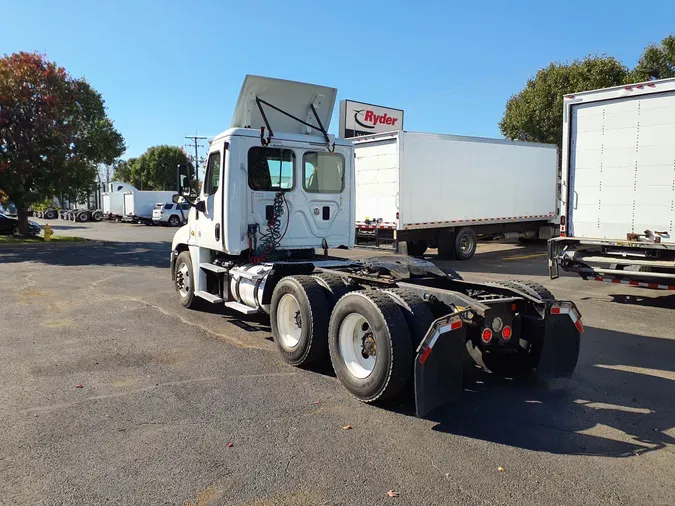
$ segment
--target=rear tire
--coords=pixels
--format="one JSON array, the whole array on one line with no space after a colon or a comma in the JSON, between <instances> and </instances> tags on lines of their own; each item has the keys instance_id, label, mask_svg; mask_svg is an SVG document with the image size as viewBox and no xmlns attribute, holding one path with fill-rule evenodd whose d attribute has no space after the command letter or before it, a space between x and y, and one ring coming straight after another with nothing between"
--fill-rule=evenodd
<instances>
[{"instance_id":1,"label":"rear tire","mask_svg":"<svg viewBox=\"0 0 675 506\"><path fill-rule=\"evenodd\" d=\"M76 215L76 221L81 222L87 222L89 217L88 218L88 214L85 212L81 212Z\"/></svg>"},{"instance_id":2,"label":"rear tire","mask_svg":"<svg viewBox=\"0 0 675 506\"><path fill-rule=\"evenodd\" d=\"M103 215L101 211L97 211L92 214L92 220L96 222L98 222L102 221L103 217Z\"/></svg>"},{"instance_id":3,"label":"rear tire","mask_svg":"<svg viewBox=\"0 0 675 506\"><path fill-rule=\"evenodd\" d=\"M180 222L180 220L177 215L173 215L169 218L168 222L170 226L174 227L179 226Z\"/></svg>"},{"instance_id":4,"label":"rear tire","mask_svg":"<svg viewBox=\"0 0 675 506\"><path fill-rule=\"evenodd\" d=\"M272 295L270 315L271 327L274 340L283 359L291 365L306 367L319 364L327 359L327 343L329 312L328 306L329 302L324 289L312 276L302 275L284 277L275 287Z\"/></svg>"},{"instance_id":5,"label":"rear tire","mask_svg":"<svg viewBox=\"0 0 675 506\"><path fill-rule=\"evenodd\" d=\"M455 255L458 260L468 260L474 256L477 246L477 238L475 233L471 227L463 227L455 234Z\"/></svg>"},{"instance_id":6,"label":"rear tire","mask_svg":"<svg viewBox=\"0 0 675 506\"><path fill-rule=\"evenodd\" d=\"M431 325L435 319L430 306L417 294L409 290L398 288L381 290L394 300L402 312L406 320L410 334L411 346L411 350L415 353Z\"/></svg>"},{"instance_id":7,"label":"rear tire","mask_svg":"<svg viewBox=\"0 0 675 506\"><path fill-rule=\"evenodd\" d=\"M422 256L426 251L428 247L426 241L421 240L419 241L408 241L407 246L408 256Z\"/></svg>"},{"instance_id":8,"label":"rear tire","mask_svg":"<svg viewBox=\"0 0 675 506\"><path fill-rule=\"evenodd\" d=\"M390 295L374 290L360 290L346 294L338 301L331 315L328 336L329 351L334 370L342 385L355 397L364 402L392 398L404 388L410 376L412 357L410 335L406 321L398 305Z\"/></svg>"},{"instance_id":9,"label":"rear tire","mask_svg":"<svg viewBox=\"0 0 675 506\"><path fill-rule=\"evenodd\" d=\"M44 218L50 220L55 218L56 216L56 211L52 210L49 210L44 213Z\"/></svg>"},{"instance_id":10,"label":"rear tire","mask_svg":"<svg viewBox=\"0 0 675 506\"><path fill-rule=\"evenodd\" d=\"M510 283L515 285L525 292L532 296L537 297L543 300L557 300L555 296L545 287L537 282L518 280L510 280L506 283Z\"/></svg>"},{"instance_id":11,"label":"rear tire","mask_svg":"<svg viewBox=\"0 0 675 506\"><path fill-rule=\"evenodd\" d=\"M189 309L195 308L200 300L194 295L194 272L189 251L183 251L177 257L175 265L175 287L178 294L181 305Z\"/></svg>"},{"instance_id":12,"label":"rear tire","mask_svg":"<svg viewBox=\"0 0 675 506\"><path fill-rule=\"evenodd\" d=\"M326 290L328 298L332 299L332 304L330 305L329 314L338 299L357 288L346 284L342 277L338 275L330 273L321 272L316 274L312 274L311 277L313 278Z\"/></svg>"}]
</instances>

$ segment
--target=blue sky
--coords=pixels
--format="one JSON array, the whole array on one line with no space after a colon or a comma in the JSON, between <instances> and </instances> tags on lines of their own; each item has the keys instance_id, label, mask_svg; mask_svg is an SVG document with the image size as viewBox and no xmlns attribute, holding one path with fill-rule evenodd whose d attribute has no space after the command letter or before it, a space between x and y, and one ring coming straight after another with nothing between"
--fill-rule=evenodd
<instances>
[{"instance_id":1,"label":"blue sky","mask_svg":"<svg viewBox=\"0 0 675 506\"><path fill-rule=\"evenodd\" d=\"M77 76L85 76L104 97L109 114L128 143L125 157L138 155L154 144L184 145L186 134L214 135L228 128L244 75L248 73L316 83L338 88L339 97L405 109L405 129L420 131L494 137L500 137L497 125L508 97L522 88L527 78L551 61L570 60L591 53L608 53L632 67L645 46L675 31L675 0L561 2L498 0L463 2L416 0L320 2L316 1L221 0L167 1L151 0L76 1L68 0L0 0L0 54L24 50L39 50ZM337 110L330 131L337 131Z\"/></svg>"}]
</instances>

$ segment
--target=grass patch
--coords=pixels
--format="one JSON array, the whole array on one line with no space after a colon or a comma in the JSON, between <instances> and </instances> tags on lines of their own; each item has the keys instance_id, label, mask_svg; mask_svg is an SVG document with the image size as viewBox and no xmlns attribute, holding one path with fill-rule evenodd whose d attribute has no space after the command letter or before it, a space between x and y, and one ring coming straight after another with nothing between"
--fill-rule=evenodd
<instances>
[{"instance_id":1,"label":"grass patch","mask_svg":"<svg viewBox=\"0 0 675 506\"><path fill-rule=\"evenodd\" d=\"M45 241L43 237L22 237L10 235L0 235L0 244L9 244L32 243L44 243L48 244L50 243L79 242L88 242L89 240L84 238L72 236L52 236L51 241Z\"/></svg>"}]
</instances>

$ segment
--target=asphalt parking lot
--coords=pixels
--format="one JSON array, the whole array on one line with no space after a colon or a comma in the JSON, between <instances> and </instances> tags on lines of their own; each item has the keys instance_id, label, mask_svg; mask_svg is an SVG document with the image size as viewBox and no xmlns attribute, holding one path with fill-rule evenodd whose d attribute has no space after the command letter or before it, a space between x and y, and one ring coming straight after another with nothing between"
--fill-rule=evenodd
<instances>
[{"instance_id":1,"label":"asphalt parking lot","mask_svg":"<svg viewBox=\"0 0 675 506\"><path fill-rule=\"evenodd\" d=\"M111 223L80 224L52 221L55 233L97 239L88 244L0 246L0 274L3 288L0 309L0 427L0 505L28 504L353 505L390 504L557 504L675 504L675 295L567 277L548 280L543 246L484 244L472 261L444 263L471 279L534 279L544 284L559 298L577 301L586 326L579 365L572 379L540 385L512 382L475 371L468 377L463 401L439 411L430 421L414 418L407 403L368 407L350 397L330 371L312 372L288 367L276 353L267 320L228 312L184 311L177 302L168 272L170 241L175 229ZM381 254L369 248L334 254L362 257Z\"/></svg>"}]
</instances>

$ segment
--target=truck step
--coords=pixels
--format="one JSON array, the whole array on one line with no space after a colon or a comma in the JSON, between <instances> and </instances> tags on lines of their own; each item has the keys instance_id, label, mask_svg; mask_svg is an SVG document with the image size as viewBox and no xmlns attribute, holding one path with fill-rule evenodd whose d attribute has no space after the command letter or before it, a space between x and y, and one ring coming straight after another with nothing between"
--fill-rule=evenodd
<instances>
[{"instance_id":1,"label":"truck step","mask_svg":"<svg viewBox=\"0 0 675 506\"><path fill-rule=\"evenodd\" d=\"M210 271L216 273L224 273L228 271L226 268L209 263L200 263L199 266L202 269Z\"/></svg>"},{"instance_id":2,"label":"truck step","mask_svg":"<svg viewBox=\"0 0 675 506\"><path fill-rule=\"evenodd\" d=\"M195 291L195 295L208 301L215 304L224 302L222 298L218 296L205 291Z\"/></svg>"},{"instance_id":3,"label":"truck step","mask_svg":"<svg viewBox=\"0 0 675 506\"><path fill-rule=\"evenodd\" d=\"M250 307L238 302L234 301L229 302L225 303L225 307L232 309L239 312L247 315L254 314L258 312L258 310Z\"/></svg>"}]
</instances>

